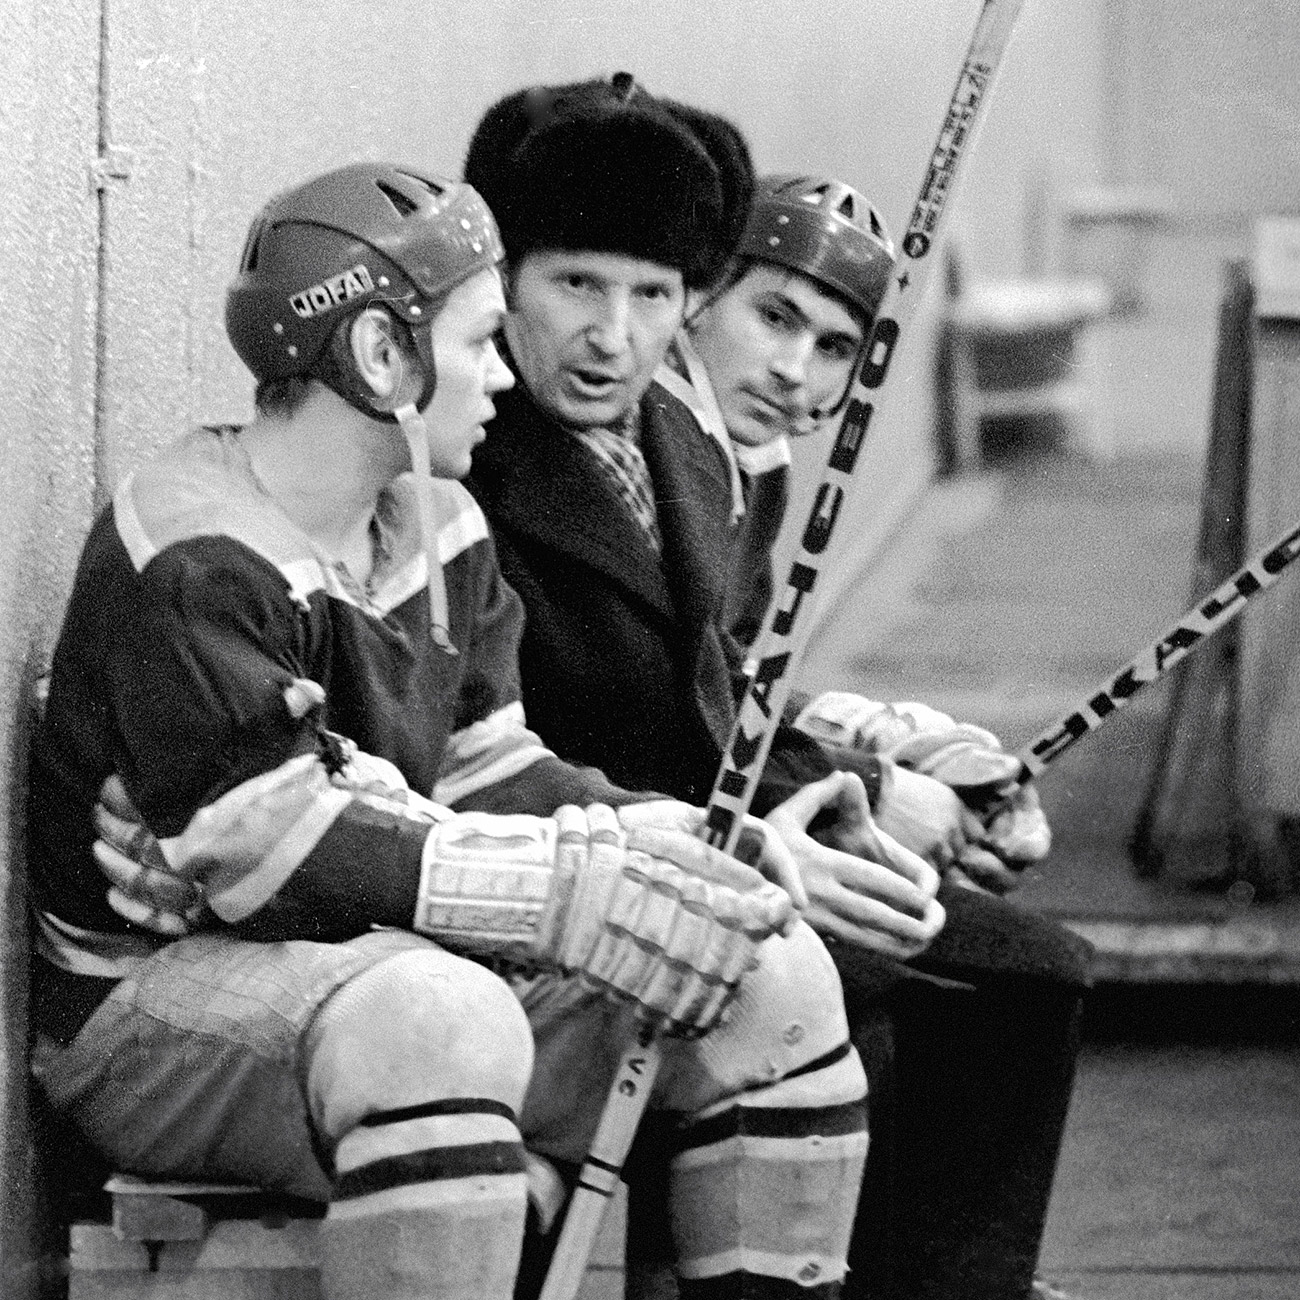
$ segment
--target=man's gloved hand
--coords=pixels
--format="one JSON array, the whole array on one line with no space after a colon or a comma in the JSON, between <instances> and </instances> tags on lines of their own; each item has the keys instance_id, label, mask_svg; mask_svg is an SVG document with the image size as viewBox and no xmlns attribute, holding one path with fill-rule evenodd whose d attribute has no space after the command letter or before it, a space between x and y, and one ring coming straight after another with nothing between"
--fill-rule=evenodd
<instances>
[{"instance_id":1,"label":"man's gloved hand","mask_svg":"<svg viewBox=\"0 0 1300 1300\"><path fill-rule=\"evenodd\" d=\"M642 823L626 830L613 808L593 804L585 810L566 805L551 818L462 813L434 825L426 842L423 871L413 928L456 947L576 973L602 992L635 1003L646 1020L673 1034L703 1034L716 1023L746 972L757 964L759 945L774 935L787 933L798 918L789 895L751 868L680 829Z\"/></svg>"},{"instance_id":2,"label":"man's gloved hand","mask_svg":"<svg viewBox=\"0 0 1300 1300\"><path fill-rule=\"evenodd\" d=\"M794 856L809 897L805 918L818 932L904 961L921 953L941 930L946 914L935 898L940 878L932 866L882 832L873 821L861 779L854 773L836 772L801 789L766 816ZM806 828L822 810L834 811L833 844L818 843Z\"/></svg>"},{"instance_id":3,"label":"man's gloved hand","mask_svg":"<svg viewBox=\"0 0 1300 1300\"><path fill-rule=\"evenodd\" d=\"M1050 848L1050 830L1034 790L1014 784L1021 767L993 733L972 724L958 723L945 713L915 701L886 704L847 692L826 692L812 700L800 713L795 725L819 739L873 753L896 764L894 778L909 770L950 787L976 813L1009 797L1009 804L985 825L970 814L955 819L934 791L896 780L893 792L883 792L876 818L905 841L940 865L956 867L980 885L1000 894L1015 886L1024 867L1045 857ZM924 844L927 824L933 854Z\"/></svg>"},{"instance_id":4,"label":"man's gloved hand","mask_svg":"<svg viewBox=\"0 0 1300 1300\"><path fill-rule=\"evenodd\" d=\"M135 924L172 939L191 932L205 903L202 883L173 869L127 794L119 777L112 775L103 783L93 815L97 838L92 851L101 870L109 881L108 902L116 912Z\"/></svg>"},{"instance_id":5,"label":"man's gloved hand","mask_svg":"<svg viewBox=\"0 0 1300 1300\"><path fill-rule=\"evenodd\" d=\"M764 878L785 890L797 910L805 910L809 901L793 857L773 827L758 817L746 813L734 856L758 871ZM662 799L624 805L617 810L620 823L627 831L648 827L676 830L701 837L707 815L705 809L678 800Z\"/></svg>"},{"instance_id":6,"label":"man's gloved hand","mask_svg":"<svg viewBox=\"0 0 1300 1300\"><path fill-rule=\"evenodd\" d=\"M202 855L190 851L196 835L180 836L170 861L128 795L120 778L114 774L103 783L93 815L97 838L92 848L96 861L109 882L108 901L114 910L131 922L168 938L180 937L194 931L205 905ZM399 770L390 762L359 751L353 742L337 737L342 769L329 778L330 784L369 797L403 805L413 813L427 812L436 817L447 813L409 789Z\"/></svg>"}]
</instances>

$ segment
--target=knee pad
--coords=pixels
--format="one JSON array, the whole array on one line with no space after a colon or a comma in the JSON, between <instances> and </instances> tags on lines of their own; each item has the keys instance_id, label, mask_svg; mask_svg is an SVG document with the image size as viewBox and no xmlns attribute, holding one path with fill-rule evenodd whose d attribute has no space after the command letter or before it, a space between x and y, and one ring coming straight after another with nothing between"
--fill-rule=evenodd
<instances>
[{"instance_id":1,"label":"knee pad","mask_svg":"<svg viewBox=\"0 0 1300 1300\"><path fill-rule=\"evenodd\" d=\"M799 924L788 938L771 938L762 946L760 965L747 974L721 1025L698 1041L675 1045L674 1055L687 1055L691 1062L672 1060L662 1103L672 1110L696 1111L738 1091L771 1085L792 1075L789 1099L782 1104L824 1104L820 1093L826 1081L825 1072L815 1068L824 1058L845 1051L849 1036L840 981L832 961L820 939L806 924ZM855 1053L848 1066L836 1071L836 1091L859 1098L865 1085ZM799 1098L799 1078L807 1079L808 1099Z\"/></svg>"},{"instance_id":2,"label":"knee pad","mask_svg":"<svg viewBox=\"0 0 1300 1300\"><path fill-rule=\"evenodd\" d=\"M305 1072L308 1103L318 1131L335 1142L367 1116L450 1097L488 1098L519 1112L533 1063L532 1037L523 1009L505 982L481 965L431 947L399 953L365 970L335 991L319 1010L305 1038Z\"/></svg>"}]
</instances>

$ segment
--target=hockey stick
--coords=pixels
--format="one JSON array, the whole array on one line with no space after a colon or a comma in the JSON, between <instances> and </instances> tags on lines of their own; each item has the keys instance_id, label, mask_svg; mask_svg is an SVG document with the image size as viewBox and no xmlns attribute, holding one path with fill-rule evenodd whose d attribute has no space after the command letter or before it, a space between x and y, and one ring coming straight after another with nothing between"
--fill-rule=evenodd
<instances>
[{"instance_id":1,"label":"hockey stick","mask_svg":"<svg viewBox=\"0 0 1300 1300\"><path fill-rule=\"evenodd\" d=\"M660 1045L649 1031L636 1035L622 1057L576 1185L544 1283L539 1300L573 1300L582 1281L605 1209L614 1193L661 1062Z\"/></svg>"},{"instance_id":2,"label":"hockey stick","mask_svg":"<svg viewBox=\"0 0 1300 1300\"><path fill-rule=\"evenodd\" d=\"M963 158L969 149L1022 0L985 0L921 185L902 246L905 263L886 291L804 533L802 546L789 571L786 588L775 593L755 646L759 669L750 680L710 800L704 836L712 844L734 851L791 686L788 674L794 660L793 632L803 598L812 591L848 496L847 489L872 417L880 404L884 380L905 324L924 291L943 218ZM541 1300L574 1300L607 1199L613 1193L661 1063L661 1047L654 1038L643 1035L625 1049L593 1145L584 1164L541 1295ZM790 556L774 557L774 572L781 572Z\"/></svg>"},{"instance_id":3,"label":"hockey stick","mask_svg":"<svg viewBox=\"0 0 1300 1300\"><path fill-rule=\"evenodd\" d=\"M1027 785L1083 736L1096 729L1140 690L1166 674L1176 663L1242 612L1249 600L1270 587L1300 555L1300 522L1247 562L1206 597L1202 599L1076 707L1051 724L1014 754L1021 766L1012 783L1016 789ZM1015 789L1001 796L988 817L1005 807Z\"/></svg>"},{"instance_id":4,"label":"hockey stick","mask_svg":"<svg viewBox=\"0 0 1300 1300\"><path fill-rule=\"evenodd\" d=\"M903 258L882 300L820 483L783 587L776 589L752 652L756 665L738 709L737 718L709 804L706 838L716 846L734 850L792 687L792 669L805 645L794 640L800 614L815 589L839 521L854 514L850 506L862 479L853 480L869 428L885 398L885 382L906 325L924 294L943 222L963 160L975 137L999 61L1007 46L1022 0L985 1L901 245ZM773 556L773 572L783 572L789 555Z\"/></svg>"}]
</instances>

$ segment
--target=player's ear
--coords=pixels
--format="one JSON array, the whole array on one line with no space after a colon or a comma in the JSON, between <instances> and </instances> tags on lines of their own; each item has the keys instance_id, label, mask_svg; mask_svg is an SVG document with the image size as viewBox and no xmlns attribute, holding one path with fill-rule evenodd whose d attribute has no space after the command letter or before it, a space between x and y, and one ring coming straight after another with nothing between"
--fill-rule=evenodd
<instances>
[{"instance_id":1,"label":"player's ear","mask_svg":"<svg viewBox=\"0 0 1300 1300\"><path fill-rule=\"evenodd\" d=\"M349 348L353 365L358 376L385 406L396 398L406 370L405 356L394 335L392 318L385 310L371 307L357 313L349 324Z\"/></svg>"}]
</instances>

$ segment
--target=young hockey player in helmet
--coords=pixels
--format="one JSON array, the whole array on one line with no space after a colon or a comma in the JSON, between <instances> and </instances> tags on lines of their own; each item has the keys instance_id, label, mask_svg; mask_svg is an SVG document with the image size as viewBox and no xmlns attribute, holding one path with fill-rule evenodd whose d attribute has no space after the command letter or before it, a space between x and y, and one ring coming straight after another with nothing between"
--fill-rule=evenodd
<instances>
[{"instance_id":1,"label":"young hockey player in helmet","mask_svg":"<svg viewBox=\"0 0 1300 1300\"><path fill-rule=\"evenodd\" d=\"M760 182L729 275L690 318L686 335L678 340L660 380L690 403L703 427L728 444L738 463L746 499L745 516L728 590L730 626L746 644L756 636L771 593L769 553L784 516L788 493L789 439L814 431L841 409L896 259L883 219L859 192L831 179L779 174ZM882 754L977 796L1010 780L1018 766L991 734L918 704L884 705L840 691L805 702L799 725L824 739ZM985 884L1003 890L1015 882L1014 872L1045 855L1050 838L1034 791L1022 789L1014 807L985 832L971 816L962 861Z\"/></svg>"},{"instance_id":2,"label":"young hockey player in helmet","mask_svg":"<svg viewBox=\"0 0 1300 1300\"><path fill-rule=\"evenodd\" d=\"M945 886L948 925L912 968L963 981L960 993L940 984L904 983L888 999L896 1044L896 1084L885 1087L872 1067L874 1141L854 1241L852 1285L872 1297L962 1296L974 1300L998 1300L1039 1287L1033 1275L1069 1093L1075 1049L1073 1034L1084 976L1080 945L1057 926L992 900ZM824 427L842 406L896 261L884 221L863 194L823 176L777 175L758 181L747 225L729 271L689 320L657 378L691 407L702 429L735 454L744 516L729 579L727 622L746 644L757 636L771 591L770 554L786 509L791 439ZM799 723L828 742L845 743L894 759L973 795L1006 780L1013 765L994 736L919 704L887 705L838 691L804 702ZM957 862L966 873L999 893L1014 882L1025 865L1046 853L1049 835L1035 796L1028 792L986 833L974 824Z\"/></svg>"},{"instance_id":3,"label":"young hockey player in helmet","mask_svg":"<svg viewBox=\"0 0 1300 1300\"><path fill-rule=\"evenodd\" d=\"M594 1127L618 1052L640 1019L674 1032L655 1099L720 1160L681 1169L669 1195L692 1261L700 1241L740 1260L762 1251L761 1228L746 1209L755 1186L780 1189L805 1171L797 1144L789 1167L733 1149L737 1118L755 1113L817 1135L818 1195L802 1179L783 1210L800 1229L800 1250L772 1280L772 1295L839 1278L863 1155L862 1070L849 1041L833 965L782 889L693 836L700 814L678 803L627 794L593 770L563 764L526 726L518 692L519 601L501 579L483 515L456 481L511 379L493 345L503 310L496 224L475 191L411 168L360 164L323 175L274 199L253 225L227 306L230 338L258 380L257 413L247 428L199 429L124 480L87 540L56 654L32 772L30 858L39 924L33 1068L47 1095L120 1168L152 1176L241 1180L329 1203L320 1234L326 1297L508 1297L518 1268L529 1146L561 1160L579 1160ZM114 771L158 838L151 873L202 884L205 909L174 942L131 923L130 879L110 907L91 863L91 811L100 785ZM702 1230L702 1207L731 1195L734 1210ZM770 843L760 863L778 874L789 864ZM690 1285L712 1294L707 1267Z\"/></svg>"}]
</instances>

